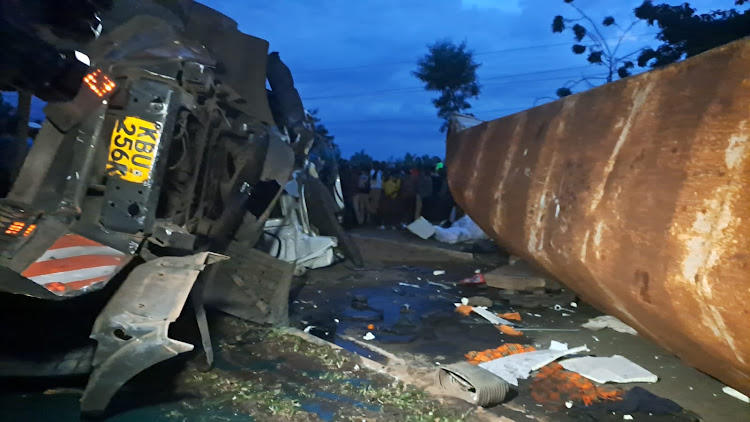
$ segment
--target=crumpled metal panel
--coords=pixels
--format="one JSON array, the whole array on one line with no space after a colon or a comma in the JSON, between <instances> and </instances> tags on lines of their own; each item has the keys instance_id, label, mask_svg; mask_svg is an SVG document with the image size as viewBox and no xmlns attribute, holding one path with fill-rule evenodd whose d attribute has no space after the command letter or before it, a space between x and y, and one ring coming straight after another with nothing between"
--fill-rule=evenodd
<instances>
[{"instance_id":1,"label":"crumpled metal panel","mask_svg":"<svg viewBox=\"0 0 750 422\"><path fill-rule=\"evenodd\" d=\"M86 389L81 399L81 411L90 414L99 414L104 411L115 393L132 377L155 364L193 349L193 345L172 339L168 336L170 324L178 318L199 275L205 267L226 258L208 251L197 254L181 257L161 257L135 267L99 315L93 327L91 337L98 343L93 362L94 370L91 375Z\"/></svg>"},{"instance_id":2,"label":"crumpled metal panel","mask_svg":"<svg viewBox=\"0 0 750 422\"><path fill-rule=\"evenodd\" d=\"M455 199L488 234L509 250L543 267L601 310L624 320L642 335L662 345L693 366L750 395L750 177L750 43L745 38L677 64L606 85L584 93L451 134L447 140L448 177Z\"/></svg>"}]
</instances>

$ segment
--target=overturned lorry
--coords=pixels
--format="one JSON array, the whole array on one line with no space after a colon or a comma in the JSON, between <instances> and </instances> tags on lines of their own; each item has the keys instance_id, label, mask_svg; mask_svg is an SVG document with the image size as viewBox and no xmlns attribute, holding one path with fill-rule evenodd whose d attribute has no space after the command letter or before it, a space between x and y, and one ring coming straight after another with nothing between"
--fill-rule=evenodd
<instances>
[{"instance_id":1,"label":"overturned lorry","mask_svg":"<svg viewBox=\"0 0 750 422\"><path fill-rule=\"evenodd\" d=\"M315 139L288 70L276 54L268 55L268 42L239 32L236 22L203 5L189 1L151 3L150 17L123 2L101 15L105 31L92 42L77 46L76 57L89 62L72 101L50 102L44 111L47 117L7 197L0 201L0 324L11 345L0 350L0 376L11 377L91 374L80 405L85 413L102 413L116 392L136 374L164 360L194 349L193 344L170 337L170 325L186 313L196 323L208 367L214 361L205 308L213 307L243 318L271 324L285 322L289 283L295 266L255 248L268 234L268 221L294 217L294 228L311 237L322 234L343 240L343 246L358 259L355 248L338 225L336 203L329 189L316 180L306 157ZM316 204L315 210L308 209L305 199Z\"/></svg>"},{"instance_id":2,"label":"overturned lorry","mask_svg":"<svg viewBox=\"0 0 750 422\"><path fill-rule=\"evenodd\" d=\"M750 40L743 39L662 69L635 76L517 114L462 129L458 120L447 139L448 181L457 202L496 242L553 274L592 305L627 322L642 335L668 349L689 364L750 395L750 159L749 129L750 89L747 78L750 53Z\"/></svg>"}]
</instances>

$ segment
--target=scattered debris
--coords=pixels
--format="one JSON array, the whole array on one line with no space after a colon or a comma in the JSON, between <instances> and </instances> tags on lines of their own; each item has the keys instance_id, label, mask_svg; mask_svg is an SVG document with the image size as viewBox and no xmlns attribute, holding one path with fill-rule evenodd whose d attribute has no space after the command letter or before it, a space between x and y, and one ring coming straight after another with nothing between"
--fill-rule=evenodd
<instances>
[{"instance_id":1,"label":"scattered debris","mask_svg":"<svg viewBox=\"0 0 750 422\"><path fill-rule=\"evenodd\" d=\"M585 345L583 346L563 351L559 350L540 350L508 356L480 364L480 366L499 376L507 381L514 386L518 386L518 379L527 379L530 373L564 356L589 351Z\"/></svg>"},{"instance_id":2,"label":"scattered debris","mask_svg":"<svg viewBox=\"0 0 750 422\"><path fill-rule=\"evenodd\" d=\"M421 217L406 227L411 232L423 239L428 239L434 235L435 235L435 227L430 223L423 217Z\"/></svg>"},{"instance_id":3,"label":"scattered debris","mask_svg":"<svg viewBox=\"0 0 750 422\"><path fill-rule=\"evenodd\" d=\"M401 282L399 282L399 284L400 286L416 288L420 288L422 287L418 285Z\"/></svg>"},{"instance_id":4,"label":"scattered debris","mask_svg":"<svg viewBox=\"0 0 750 422\"><path fill-rule=\"evenodd\" d=\"M443 228L435 225L433 229L434 231L435 239L441 242L451 244L459 243L469 241L487 239L488 237L467 214L453 223L450 228Z\"/></svg>"},{"instance_id":5,"label":"scattered debris","mask_svg":"<svg viewBox=\"0 0 750 422\"><path fill-rule=\"evenodd\" d=\"M491 299L481 296L475 296L468 298L469 302L468 304L471 306L480 307L488 307L486 308L492 307L494 303Z\"/></svg>"},{"instance_id":6,"label":"scattered debris","mask_svg":"<svg viewBox=\"0 0 750 422\"><path fill-rule=\"evenodd\" d=\"M609 315L604 315L591 319L582 325L582 327L597 331L605 328L609 328L622 333L626 333L634 335L637 335L637 331L613 316Z\"/></svg>"},{"instance_id":7,"label":"scattered debris","mask_svg":"<svg viewBox=\"0 0 750 422\"><path fill-rule=\"evenodd\" d=\"M598 337L597 336L593 336L592 334L592 338L596 341L598 342L600 341Z\"/></svg>"},{"instance_id":8,"label":"scattered debris","mask_svg":"<svg viewBox=\"0 0 750 422\"><path fill-rule=\"evenodd\" d=\"M438 368L435 375L435 383L443 393L460 398L470 403L485 407L497 405L503 402L510 387L507 382L488 371L477 366L462 362L455 364L449 365Z\"/></svg>"},{"instance_id":9,"label":"scattered debris","mask_svg":"<svg viewBox=\"0 0 750 422\"><path fill-rule=\"evenodd\" d=\"M571 302L570 305L571 307L576 308L578 307L578 304L575 302Z\"/></svg>"},{"instance_id":10,"label":"scattered debris","mask_svg":"<svg viewBox=\"0 0 750 422\"><path fill-rule=\"evenodd\" d=\"M519 263L515 265L505 265L485 274L485 279L488 286L501 289L513 291L559 290L563 287L560 283L533 269L527 263Z\"/></svg>"},{"instance_id":11,"label":"scattered debris","mask_svg":"<svg viewBox=\"0 0 750 422\"><path fill-rule=\"evenodd\" d=\"M439 287L445 290L447 290L451 289L451 287L445 284L431 281L428 281L428 285L431 285Z\"/></svg>"},{"instance_id":12,"label":"scattered debris","mask_svg":"<svg viewBox=\"0 0 750 422\"><path fill-rule=\"evenodd\" d=\"M370 341L375 339L375 335L371 332L366 332L368 333L363 336L364 341L365 340Z\"/></svg>"},{"instance_id":13,"label":"scattered debris","mask_svg":"<svg viewBox=\"0 0 750 422\"><path fill-rule=\"evenodd\" d=\"M482 273L481 269L476 269L475 272L475 274L480 274Z\"/></svg>"},{"instance_id":14,"label":"scattered debris","mask_svg":"<svg viewBox=\"0 0 750 422\"><path fill-rule=\"evenodd\" d=\"M464 279L459 282L459 284L464 285L474 285L485 284L486 282L484 277L482 273L478 273L473 276L469 278Z\"/></svg>"},{"instance_id":15,"label":"scattered debris","mask_svg":"<svg viewBox=\"0 0 750 422\"><path fill-rule=\"evenodd\" d=\"M466 316L470 315L472 313L474 309L472 306L464 305L463 304L457 306L455 311L460 314Z\"/></svg>"},{"instance_id":16,"label":"scattered debris","mask_svg":"<svg viewBox=\"0 0 750 422\"><path fill-rule=\"evenodd\" d=\"M561 307L563 306L558 305L554 305L553 309L556 311L563 311L573 313L575 313L575 311L568 309Z\"/></svg>"},{"instance_id":17,"label":"scattered debris","mask_svg":"<svg viewBox=\"0 0 750 422\"><path fill-rule=\"evenodd\" d=\"M520 313L516 312L511 312L513 313L509 313L497 314L499 317L507 320L519 322L522 320Z\"/></svg>"},{"instance_id":18,"label":"scattered debris","mask_svg":"<svg viewBox=\"0 0 750 422\"><path fill-rule=\"evenodd\" d=\"M593 403L605 400L621 400L623 392L617 389L607 387L597 386L577 373L564 370L560 364L552 362L541 368L531 384L530 390L532 398L546 408L552 410L560 410L568 406L567 402L582 403L586 406L592 405Z\"/></svg>"},{"instance_id":19,"label":"scattered debris","mask_svg":"<svg viewBox=\"0 0 750 422\"><path fill-rule=\"evenodd\" d=\"M742 401L748 403L750 403L750 397L730 387L726 386L722 389L724 393Z\"/></svg>"},{"instance_id":20,"label":"scattered debris","mask_svg":"<svg viewBox=\"0 0 750 422\"><path fill-rule=\"evenodd\" d=\"M532 352L538 350L532 346L520 344L507 343L495 349L489 349L482 351L470 351L465 356L470 364L479 365L480 363L487 362L507 356L523 353Z\"/></svg>"},{"instance_id":21,"label":"scattered debris","mask_svg":"<svg viewBox=\"0 0 750 422\"><path fill-rule=\"evenodd\" d=\"M658 381L658 377L652 373L624 357L619 355L609 357L588 357L574 358L565 360L560 363L566 370L576 372L585 377L600 384L611 382L620 383L632 383L637 382L654 383Z\"/></svg>"},{"instance_id":22,"label":"scattered debris","mask_svg":"<svg viewBox=\"0 0 750 422\"><path fill-rule=\"evenodd\" d=\"M549 350L558 350L563 351L568 350L568 344L566 343L559 342L555 340L551 340L549 348Z\"/></svg>"},{"instance_id":23,"label":"scattered debris","mask_svg":"<svg viewBox=\"0 0 750 422\"><path fill-rule=\"evenodd\" d=\"M464 305L468 305L469 303L469 299L465 297L464 296L461 300L461 304Z\"/></svg>"},{"instance_id":24,"label":"scattered debris","mask_svg":"<svg viewBox=\"0 0 750 422\"><path fill-rule=\"evenodd\" d=\"M305 333L310 333L311 330L317 327L313 325L309 325L311 326L307 326L303 331Z\"/></svg>"},{"instance_id":25,"label":"scattered debris","mask_svg":"<svg viewBox=\"0 0 750 422\"><path fill-rule=\"evenodd\" d=\"M633 416L627 414L623 416L623 420L632 420L634 419Z\"/></svg>"},{"instance_id":26,"label":"scattered debris","mask_svg":"<svg viewBox=\"0 0 750 422\"><path fill-rule=\"evenodd\" d=\"M522 336L525 334L524 333L515 329L514 328L507 325L497 325L496 328L502 333L511 336Z\"/></svg>"},{"instance_id":27,"label":"scattered debris","mask_svg":"<svg viewBox=\"0 0 750 422\"><path fill-rule=\"evenodd\" d=\"M476 306L472 308L474 312L481 316L494 325L515 325L511 322L506 320L499 317L495 314L488 310L484 307L478 307Z\"/></svg>"},{"instance_id":28,"label":"scattered debris","mask_svg":"<svg viewBox=\"0 0 750 422\"><path fill-rule=\"evenodd\" d=\"M571 401L566 401L565 404L566 408L570 409L571 408L572 408L574 403Z\"/></svg>"},{"instance_id":29,"label":"scattered debris","mask_svg":"<svg viewBox=\"0 0 750 422\"><path fill-rule=\"evenodd\" d=\"M446 273L446 271L442 270L437 270L433 271L433 273L434 276L439 276L447 274Z\"/></svg>"}]
</instances>

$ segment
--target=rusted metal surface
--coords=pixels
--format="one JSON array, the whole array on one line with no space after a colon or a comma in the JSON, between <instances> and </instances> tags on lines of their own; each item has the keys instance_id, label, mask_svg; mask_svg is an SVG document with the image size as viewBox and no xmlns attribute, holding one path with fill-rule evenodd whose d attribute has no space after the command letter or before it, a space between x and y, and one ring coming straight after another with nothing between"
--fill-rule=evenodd
<instances>
[{"instance_id":1,"label":"rusted metal surface","mask_svg":"<svg viewBox=\"0 0 750 422\"><path fill-rule=\"evenodd\" d=\"M509 250L543 267L601 310L621 318L646 337L669 349L689 364L750 395L750 167L750 43L746 38L663 69L636 76L450 135L447 142L449 183L456 200L488 234Z\"/></svg>"}]
</instances>

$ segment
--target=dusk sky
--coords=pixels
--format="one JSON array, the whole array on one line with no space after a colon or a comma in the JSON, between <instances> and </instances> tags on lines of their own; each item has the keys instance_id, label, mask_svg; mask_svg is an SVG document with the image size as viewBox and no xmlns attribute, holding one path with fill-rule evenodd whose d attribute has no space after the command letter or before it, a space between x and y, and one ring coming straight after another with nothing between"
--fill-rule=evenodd
<instances>
[{"instance_id":1,"label":"dusk sky","mask_svg":"<svg viewBox=\"0 0 750 422\"><path fill-rule=\"evenodd\" d=\"M241 31L269 40L271 51L278 51L291 69L306 108L317 110L346 157L363 148L377 159L402 156L407 152L444 156L444 135L439 132L440 122L431 101L437 94L424 91L417 79L411 75L417 59L425 53L427 45L441 39L466 42L482 65L478 71L482 91L480 97L472 102L472 112L480 119L489 120L530 108L555 92L565 82L586 75L602 76L603 70L587 63L585 56L571 54L572 34L552 34L551 23L555 14L573 18L576 12L561 0L364 0L357 1L325 0L282 0L268 1L204 0L203 2L238 21ZM611 14L624 28L634 20L633 10L642 0L576 0L575 4L586 12L598 23ZM627 54L648 45L658 45L655 39L656 28L639 22L619 51ZM734 0L690 1L700 12L733 7ZM622 32L613 28L604 35L615 41ZM582 83L577 90L588 88Z\"/></svg>"},{"instance_id":2,"label":"dusk sky","mask_svg":"<svg viewBox=\"0 0 750 422\"><path fill-rule=\"evenodd\" d=\"M466 42L482 66L477 70L482 90L479 98L472 101L472 111L479 119L489 120L517 112L547 101L567 81L580 79L582 75L602 76L603 68L589 65L585 56L571 54L572 37L571 33L553 34L550 26L554 16L576 17L576 11L561 0L275 0L265 1L201 0L206 4L235 19L243 32L269 40L271 51L278 51L291 69L306 108L317 110L346 157L362 149L381 161L408 153L444 156L444 135L438 131L441 123L431 102L439 94L424 91L419 81L412 75L417 59L425 54L427 45L441 39ZM576 0L575 4L588 13L598 23L611 14L624 28L634 20L633 10L643 0ZM641 22L633 27L620 51L626 55L645 46L659 45L654 38L658 30ZM700 12L734 7L734 0L696 0L689 3ZM614 43L622 32L611 26L604 35ZM34 106L34 117L40 118L41 108ZM588 89L583 82L574 91ZM677 5L683 1L666 1Z\"/></svg>"}]
</instances>

